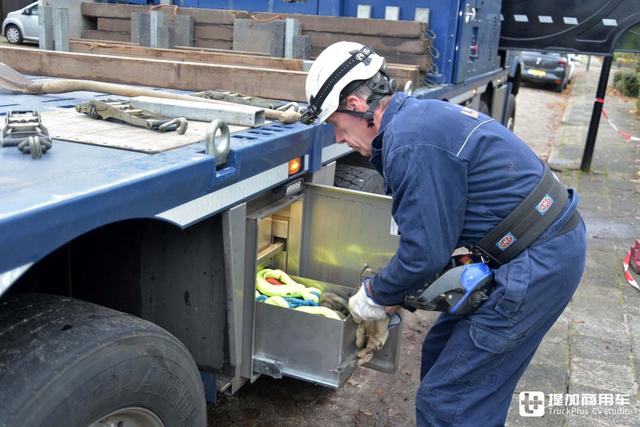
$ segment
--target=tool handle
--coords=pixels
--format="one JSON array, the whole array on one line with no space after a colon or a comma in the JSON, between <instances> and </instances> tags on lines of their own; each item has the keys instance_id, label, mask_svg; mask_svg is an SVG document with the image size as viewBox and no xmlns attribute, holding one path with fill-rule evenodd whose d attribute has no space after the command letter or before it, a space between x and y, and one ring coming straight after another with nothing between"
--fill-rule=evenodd
<instances>
[{"instance_id":1,"label":"tool handle","mask_svg":"<svg viewBox=\"0 0 640 427\"><path fill-rule=\"evenodd\" d=\"M292 108L285 111L281 111L268 109L265 110L265 118L272 120L277 120L285 124L294 123L299 119L299 113Z\"/></svg>"}]
</instances>

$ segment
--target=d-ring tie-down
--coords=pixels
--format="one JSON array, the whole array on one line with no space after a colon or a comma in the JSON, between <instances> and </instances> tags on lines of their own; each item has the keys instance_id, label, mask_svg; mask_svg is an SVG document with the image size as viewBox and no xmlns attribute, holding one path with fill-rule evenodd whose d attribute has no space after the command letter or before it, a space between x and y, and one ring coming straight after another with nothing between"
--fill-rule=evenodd
<instances>
[{"instance_id":1,"label":"d-ring tie-down","mask_svg":"<svg viewBox=\"0 0 640 427\"><path fill-rule=\"evenodd\" d=\"M227 162L228 155L230 148L230 133L228 125L224 121L218 120L213 120L208 127L206 132L205 139L206 146L205 150L206 154L214 157L216 162L216 166L219 166ZM221 136L217 141L215 135L218 130L220 130Z\"/></svg>"}]
</instances>

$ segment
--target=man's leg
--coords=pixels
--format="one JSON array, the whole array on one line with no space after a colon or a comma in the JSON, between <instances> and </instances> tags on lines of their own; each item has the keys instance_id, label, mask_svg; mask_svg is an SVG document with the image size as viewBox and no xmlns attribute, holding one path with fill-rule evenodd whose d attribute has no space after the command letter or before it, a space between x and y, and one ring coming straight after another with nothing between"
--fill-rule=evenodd
<instances>
[{"instance_id":1,"label":"man's leg","mask_svg":"<svg viewBox=\"0 0 640 427\"><path fill-rule=\"evenodd\" d=\"M502 353L494 353L477 347L471 338L471 334L478 334L477 327L471 325L471 321L464 319L457 324L441 355L428 373L422 380L416 398L417 420L418 426L498 426L503 425L518 381L524 372L544 335L563 311L559 310L554 316L550 317L533 333L526 340L513 349Z\"/></svg>"},{"instance_id":2,"label":"man's leg","mask_svg":"<svg viewBox=\"0 0 640 427\"><path fill-rule=\"evenodd\" d=\"M429 371L440 355L446 344L456 323L460 320L460 316L453 316L447 313L442 313L430 329L424 340L422 348L421 368L420 379L422 380Z\"/></svg>"},{"instance_id":3,"label":"man's leg","mask_svg":"<svg viewBox=\"0 0 640 427\"><path fill-rule=\"evenodd\" d=\"M528 249L510 263L498 270L495 277L496 288L482 307L475 313L456 322L439 356L422 379L416 398L417 421L419 426L444 425L494 426L503 424L516 386L544 336L567 305L579 282L584 266L585 230L582 224L573 231L554 238L541 245Z\"/></svg>"}]
</instances>

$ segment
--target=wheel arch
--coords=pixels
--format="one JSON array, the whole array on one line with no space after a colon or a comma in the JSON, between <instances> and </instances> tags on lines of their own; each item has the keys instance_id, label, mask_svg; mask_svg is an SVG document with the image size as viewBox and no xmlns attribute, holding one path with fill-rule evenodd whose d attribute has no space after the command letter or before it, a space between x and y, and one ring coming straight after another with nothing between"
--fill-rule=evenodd
<instances>
[{"instance_id":1,"label":"wheel arch","mask_svg":"<svg viewBox=\"0 0 640 427\"><path fill-rule=\"evenodd\" d=\"M199 365L214 368L220 368L224 361L223 349L226 324L225 309L226 304L225 277L221 216L217 215L183 230L164 220L145 218L124 220L104 225L84 233L61 245L32 264L17 277L0 299L16 294L31 293L45 293L72 297L124 312L150 321L163 327L180 339L187 347Z\"/></svg>"},{"instance_id":2,"label":"wheel arch","mask_svg":"<svg viewBox=\"0 0 640 427\"><path fill-rule=\"evenodd\" d=\"M19 20L14 19L10 19L5 21L3 26L2 29L2 35L4 36L6 32L6 28L10 25L15 25L20 31L23 35L24 37L25 30L24 32L24 28Z\"/></svg>"}]
</instances>

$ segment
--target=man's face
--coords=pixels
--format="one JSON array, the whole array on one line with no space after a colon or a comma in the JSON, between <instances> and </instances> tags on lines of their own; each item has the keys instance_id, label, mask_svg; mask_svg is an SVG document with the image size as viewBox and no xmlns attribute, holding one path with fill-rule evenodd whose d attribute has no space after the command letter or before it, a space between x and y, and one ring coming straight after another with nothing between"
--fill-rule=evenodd
<instances>
[{"instance_id":1,"label":"man's face","mask_svg":"<svg viewBox=\"0 0 640 427\"><path fill-rule=\"evenodd\" d=\"M334 127L336 140L337 143L345 143L351 148L367 158L371 155L371 150L372 142L377 133L376 128L367 128L367 122L362 118L356 117L345 113L335 112L325 121Z\"/></svg>"}]
</instances>

